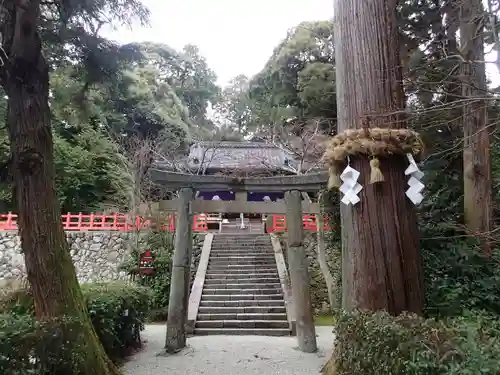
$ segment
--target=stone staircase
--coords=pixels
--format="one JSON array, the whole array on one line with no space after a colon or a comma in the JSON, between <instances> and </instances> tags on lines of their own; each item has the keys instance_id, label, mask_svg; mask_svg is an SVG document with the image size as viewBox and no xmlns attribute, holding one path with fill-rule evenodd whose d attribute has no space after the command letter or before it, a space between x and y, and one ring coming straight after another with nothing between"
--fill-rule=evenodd
<instances>
[{"instance_id":1,"label":"stone staircase","mask_svg":"<svg viewBox=\"0 0 500 375\"><path fill-rule=\"evenodd\" d=\"M206 275L194 330L194 335L255 335L286 336L291 334L291 329L287 317L285 303L270 237L262 234L216 234L213 239Z\"/></svg>"}]
</instances>

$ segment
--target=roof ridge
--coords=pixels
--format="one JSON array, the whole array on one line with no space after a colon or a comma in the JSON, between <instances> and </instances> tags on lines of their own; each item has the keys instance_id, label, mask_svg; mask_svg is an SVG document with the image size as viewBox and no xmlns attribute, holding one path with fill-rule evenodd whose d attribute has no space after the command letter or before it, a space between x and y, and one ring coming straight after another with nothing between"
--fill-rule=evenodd
<instances>
[{"instance_id":1,"label":"roof ridge","mask_svg":"<svg viewBox=\"0 0 500 375\"><path fill-rule=\"evenodd\" d=\"M272 144L261 142L248 142L226 141L201 141L193 143L193 145L208 146L213 146L215 149L218 145L221 148L261 148L280 149L280 147Z\"/></svg>"}]
</instances>

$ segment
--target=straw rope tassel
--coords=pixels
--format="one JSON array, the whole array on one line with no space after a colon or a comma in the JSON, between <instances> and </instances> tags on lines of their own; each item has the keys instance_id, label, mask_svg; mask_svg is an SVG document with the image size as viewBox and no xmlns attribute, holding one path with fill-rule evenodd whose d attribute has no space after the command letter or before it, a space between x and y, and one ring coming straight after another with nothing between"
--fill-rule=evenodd
<instances>
[{"instance_id":1,"label":"straw rope tassel","mask_svg":"<svg viewBox=\"0 0 500 375\"><path fill-rule=\"evenodd\" d=\"M370 176L370 184L379 183L377 182L382 182L385 180L382 172L380 168L380 162L378 158L374 157L374 158L370 160L371 173Z\"/></svg>"},{"instance_id":2,"label":"straw rope tassel","mask_svg":"<svg viewBox=\"0 0 500 375\"><path fill-rule=\"evenodd\" d=\"M334 188L339 188L341 184L341 182L340 175L335 167L331 166L329 168L329 178L327 187L330 190Z\"/></svg>"}]
</instances>

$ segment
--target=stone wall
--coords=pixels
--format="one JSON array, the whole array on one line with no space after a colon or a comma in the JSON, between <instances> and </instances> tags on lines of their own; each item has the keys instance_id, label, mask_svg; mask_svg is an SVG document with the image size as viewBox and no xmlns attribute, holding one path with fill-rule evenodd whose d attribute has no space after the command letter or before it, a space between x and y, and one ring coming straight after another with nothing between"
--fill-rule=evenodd
<instances>
[{"instance_id":1,"label":"stone wall","mask_svg":"<svg viewBox=\"0 0 500 375\"><path fill-rule=\"evenodd\" d=\"M305 239L305 249L306 249L309 266L308 268L310 280L310 289L312 302L315 313L317 315L329 314L331 310L329 302L327 286L318 262L315 247L315 238L309 234ZM332 273L334 268L333 265L334 259L332 249L327 246L326 253L326 257ZM284 257L288 267L286 240L285 235L279 237L283 251ZM314 241L314 244L310 247L309 245L310 241Z\"/></svg>"},{"instance_id":2,"label":"stone wall","mask_svg":"<svg viewBox=\"0 0 500 375\"><path fill-rule=\"evenodd\" d=\"M70 251L76 268L78 280L82 283L122 280L126 280L130 277L124 272L119 271L119 266L126 260L133 233L113 232L66 232L67 238L70 245ZM13 231L1 231L0 236L0 286L7 284L11 281L24 278L25 274L24 258L21 252L19 235ZM197 235L194 240L193 247L193 260L191 268L191 283L194 279L201 254L204 237L203 235Z\"/></svg>"},{"instance_id":3,"label":"stone wall","mask_svg":"<svg viewBox=\"0 0 500 375\"><path fill-rule=\"evenodd\" d=\"M198 234L194 237L193 242L193 246L192 259L190 271L190 291L194 281L197 271L203 247L205 236L201 234Z\"/></svg>"},{"instance_id":4,"label":"stone wall","mask_svg":"<svg viewBox=\"0 0 500 375\"><path fill-rule=\"evenodd\" d=\"M121 280L128 279L128 275L118 270L119 265L126 259L129 240L132 233L114 232L66 232L77 273L78 279L82 283L101 281ZM21 252L20 245L20 240L17 232L11 231L0 232L0 281L6 281L14 279L22 279L25 275L25 271L24 258Z\"/></svg>"}]
</instances>

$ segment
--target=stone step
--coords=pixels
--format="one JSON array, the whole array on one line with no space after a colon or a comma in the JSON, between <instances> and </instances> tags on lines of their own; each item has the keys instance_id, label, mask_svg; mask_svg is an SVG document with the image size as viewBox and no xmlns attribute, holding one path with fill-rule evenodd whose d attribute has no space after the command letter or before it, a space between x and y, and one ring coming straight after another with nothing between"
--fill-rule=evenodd
<instances>
[{"instance_id":1,"label":"stone step","mask_svg":"<svg viewBox=\"0 0 500 375\"><path fill-rule=\"evenodd\" d=\"M251 241L253 240L245 241L214 241L216 240L212 241L212 248L241 248L258 247L267 248L272 247L272 245L271 241Z\"/></svg>"},{"instance_id":2,"label":"stone step","mask_svg":"<svg viewBox=\"0 0 500 375\"><path fill-rule=\"evenodd\" d=\"M243 263L248 262L275 262L275 258L273 254L268 255L264 255L260 254L259 255L251 256L246 255L242 256L231 256L225 255L215 256L211 256L209 260L212 261L216 261L218 262L222 261L239 262Z\"/></svg>"},{"instance_id":3,"label":"stone step","mask_svg":"<svg viewBox=\"0 0 500 375\"><path fill-rule=\"evenodd\" d=\"M268 247L264 248L249 247L247 248L236 248L227 246L227 247L220 248L216 248L212 247L211 250L211 255L214 254L228 254L232 253L241 254L255 253L264 254L274 254L274 250L273 249Z\"/></svg>"},{"instance_id":4,"label":"stone step","mask_svg":"<svg viewBox=\"0 0 500 375\"><path fill-rule=\"evenodd\" d=\"M200 306L198 312L200 314L269 314L286 314L286 310L285 306L252 306L220 307L216 307Z\"/></svg>"},{"instance_id":5,"label":"stone step","mask_svg":"<svg viewBox=\"0 0 500 375\"><path fill-rule=\"evenodd\" d=\"M241 288L236 289L218 288L204 288L202 292L203 295L245 295L249 294L256 295L278 295L282 292L280 287L275 288L258 288L260 289L253 288L249 288L245 289Z\"/></svg>"},{"instance_id":6,"label":"stone step","mask_svg":"<svg viewBox=\"0 0 500 375\"><path fill-rule=\"evenodd\" d=\"M229 258L250 258L250 259L263 257L266 258L270 258L275 259L275 257L274 253L239 253L219 252L221 253L210 254L210 259Z\"/></svg>"},{"instance_id":7,"label":"stone step","mask_svg":"<svg viewBox=\"0 0 500 375\"><path fill-rule=\"evenodd\" d=\"M206 278L204 284L205 285L213 285L213 287L218 287L230 289L234 286L235 287L242 284L246 286L247 285L251 285L255 287L259 286L266 287L276 287L277 285L281 285L279 278L277 277L261 278L247 278L235 279L237 278L229 279L225 279L219 278L215 279Z\"/></svg>"},{"instance_id":8,"label":"stone step","mask_svg":"<svg viewBox=\"0 0 500 375\"><path fill-rule=\"evenodd\" d=\"M219 313L215 314L211 313L205 314L200 312L197 317L197 321L217 320L217 321L240 320L274 320L287 321L287 317L286 313Z\"/></svg>"},{"instance_id":9,"label":"stone step","mask_svg":"<svg viewBox=\"0 0 500 375\"><path fill-rule=\"evenodd\" d=\"M241 277L245 274L266 274L277 273L277 269L269 267L263 268L257 266L249 267L231 267L227 265L209 265L207 273L212 274L218 275L222 273L227 272L227 274L241 276Z\"/></svg>"},{"instance_id":10,"label":"stone step","mask_svg":"<svg viewBox=\"0 0 500 375\"><path fill-rule=\"evenodd\" d=\"M215 234L214 236L214 240L240 240L244 239L257 240L267 240L271 239L269 234L255 233L243 233L239 234L233 233L222 233L220 234Z\"/></svg>"},{"instance_id":11,"label":"stone step","mask_svg":"<svg viewBox=\"0 0 500 375\"><path fill-rule=\"evenodd\" d=\"M256 265L265 264L276 264L276 260L272 257L266 258L258 258L238 259L236 256L234 259L212 257L210 259L208 263L217 264L223 264L242 265L242 266L256 264Z\"/></svg>"},{"instance_id":12,"label":"stone step","mask_svg":"<svg viewBox=\"0 0 500 375\"><path fill-rule=\"evenodd\" d=\"M261 266L265 265L270 266L274 264L275 264L275 259L257 259L253 260L249 259L245 260L230 260L213 258L209 260L209 265L222 265L245 266L247 265L252 266Z\"/></svg>"},{"instance_id":13,"label":"stone step","mask_svg":"<svg viewBox=\"0 0 500 375\"><path fill-rule=\"evenodd\" d=\"M209 328L194 328L194 335L241 335L264 336L291 336L291 329L272 329L267 328L251 329L235 328L237 329L229 328L221 328L217 329Z\"/></svg>"},{"instance_id":14,"label":"stone step","mask_svg":"<svg viewBox=\"0 0 500 375\"><path fill-rule=\"evenodd\" d=\"M212 300L202 299L200 302L200 307L274 307L280 305L284 305L284 299L266 300L263 299L257 300L242 299L238 300Z\"/></svg>"},{"instance_id":15,"label":"stone step","mask_svg":"<svg viewBox=\"0 0 500 375\"><path fill-rule=\"evenodd\" d=\"M244 248L253 247L272 247L272 242L270 241L261 241L247 240L245 241L212 241L212 247L221 247L225 246L230 247L240 247Z\"/></svg>"},{"instance_id":16,"label":"stone step","mask_svg":"<svg viewBox=\"0 0 500 375\"><path fill-rule=\"evenodd\" d=\"M235 253L228 251L221 251L217 253L210 253L210 259L217 258L223 257L221 258L230 257L254 257L252 258L259 257L270 257L275 258L274 253L270 252L266 253L255 253L241 252Z\"/></svg>"},{"instance_id":17,"label":"stone step","mask_svg":"<svg viewBox=\"0 0 500 375\"><path fill-rule=\"evenodd\" d=\"M263 268L258 267L250 268L234 268L234 267L230 269L226 266L220 266L215 265L207 269L207 278L221 278L221 274L226 273L227 279L243 278L247 275L251 276L250 278L259 278L261 274L264 277L278 277L277 269L269 267Z\"/></svg>"},{"instance_id":18,"label":"stone step","mask_svg":"<svg viewBox=\"0 0 500 375\"><path fill-rule=\"evenodd\" d=\"M209 261L208 269L220 269L224 272L235 271L240 272L244 271L246 272L253 271L257 271L253 273L265 273L272 269L273 271L276 267L275 263L270 268L270 265L266 265L268 267L262 267L265 265L248 264L228 264L230 263L222 264L211 264ZM262 270L266 272L258 272Z\"/></svg>"},{"instance_id":19,"label":"stone step","mask_svg":"<svg viewBox=\"0 0 500 375\"><path fill-rule=\"evenodd\" d=\"M195 328L276 328L289 329L289 322L286 320L207 320L205 321L196 321Z\"/></svg>"},{"instance_id":20,"label":"stone step","mask_svg":"<svg viewBox=\"0 0 500 375\"><path fill-rule=\"evenodd\" d=\"M260 278L261 274L264 278L278 277L277 271L270 268L265 269L264 268L265 272L259 272L259 268L257 267L254 269L243 269L229 270L225 268L214 266L215 268L209 269L207 273L206 278L221 278L221 272L227 272L226 277L227 280L238 279L244 279L247 273L250 276L245 278L247 278Z\"/></svg>"},{"instance_id":21,"label":"stone step","mask_svg":"<svg viewBox=\"0 0 500 375\"><path fill-rule=\"evenodd\" d=\"M229 240L233 241L240 240L270 240L270 236L267 234L254 234L246 233L238 234L232 233L229 233L225 234L215 234L213 239L216 240L222 241L223 240Z\"/></svg>"},{"instance_id":22,"label":"stone step","mask_svg":"<svg viewBox=\"0 0 500 375\"><path fill-rule=\"evenodd\" d=\"M219 283L207 282L208 281L215 280L213 279L205 280L204 284L206 288L211 289L225 289L230 290L239 289L237 290L244 289L280 289L281 285L279 281L275 279L270 282L264 283L254 283L244 282L236 283L231 280L223 280ZM242 280L246 281L245 279Z\"/></svg>"},{"instance_id":23,"label":"stone step","mask_svg":"<svg viewBox=\"0 0 500 375\"><path fill-rule=\"evenodd\" d=\"M254 253L246 251L239 251L225 250L223 251L218 251L214 252L214 251L210 252L210 257L263 257L261 256L268 257L273 257L274 259L274 253L270 251L268 252Z\"/></svg>"},{"instance_id":24,"label":"stone step","mask_svg":"<svg viewBox=\"0 0 500 375\"><path fill-rule=\"evenodd\" d=\"M214 240L213 242L212 240L212 246L216 246L219 247L223 246L236 247L243 247L245 248L253 246L260 247L272 247L272 242L269 240L249 240L227 241L218 241Z\"/></svg>"},{"instance_id":25,"label":"stone step","mask_svg":"<svg viewBox=\"0 0 500 375\"><path fill-rule=\"evenodd\" d=\"M239 258L241 257L245 258L259 257L270 258L270 257L274 258L274 253L272 252L259 252L249 251L247 252L243 251L236 253L237 252L223 251L219 251L211 253L210 256L211 258L216 257L229 257L227 258L235 257Z\"/></svg>"},{"instance_id":26,"label":"stone step","mask_svg":"<svg viewBox=\"0 0 500 375\"><path fill-rule=\"evenodd\" d=\"M283 300L283 293L267 294L206 294L204 289L202 293L201 301L222 301L231 300L235 301L246 300Z\"/></svg>"},{"instance_id":27,"label":"stone step","mask_svg":"<svg viewBox=\"0 0 500 375\"><path fill-rule=\"evenodd\" d=\"M207 265L213 268L208 268L207 274L216 275L220 276L209 278L221 278L225 279L244 278L274 278L279 277L277 270L276 263L258 263L254 264L248 263L241 264L221 263L214 263Z\"/></svg>"},{"instance_id":28,"label":"stone step","mask_svg":"<svg viewBox=\"0 0 500 375\"><path fill-rule=\"evenodd\" d=\"M273 272L261 273L225 273L207 272L205 281L210 279L223 280L232 280L236 279L238 280L247 279L251 279L252 281L249 280L248 282L254 282L257 280L270 279L279 278L277 270L273 270Z\"/></svg>"},{"instance_id":29,"label":"stone step","mask_svg":"<svg viewBox=\"0 0 500 375\"><path fill-rule=\"evenodd\" d=\"M212 247L215 246L219 247L223 246L234 247L241 247L248 248L249 246L264 247L272 247L272 242L269 240L263 240L257 241L253 240L237 241L218 241L214 240L213 242L212 240Z\"/></svg>"}]
</instances>

